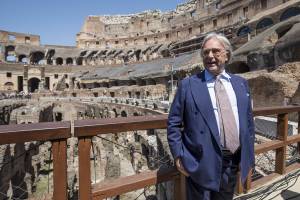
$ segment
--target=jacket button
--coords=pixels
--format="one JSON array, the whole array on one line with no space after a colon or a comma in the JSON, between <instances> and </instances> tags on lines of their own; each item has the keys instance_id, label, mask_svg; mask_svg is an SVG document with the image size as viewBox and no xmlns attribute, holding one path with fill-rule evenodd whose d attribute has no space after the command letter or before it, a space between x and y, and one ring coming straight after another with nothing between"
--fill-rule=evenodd
<instances>
[{"instance_id":1,"label":"jacket button","mask_svg":"<svg viewBox=\"0 0 300 200\"><path fill-rule=\"evenodd\" d=\"M205 131L200 131L201 134L205 133L203 132Z\"/></svg>"}]
</instances>

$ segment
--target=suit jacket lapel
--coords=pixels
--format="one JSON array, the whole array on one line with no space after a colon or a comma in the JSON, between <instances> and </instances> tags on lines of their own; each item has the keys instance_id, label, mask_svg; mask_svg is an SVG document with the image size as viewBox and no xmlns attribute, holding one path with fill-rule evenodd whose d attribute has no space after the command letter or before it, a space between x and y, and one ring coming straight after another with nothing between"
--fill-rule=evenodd
<instances>
[{"instance_id":1,"label":"suit jacket lapel","mask_svg":"<svg viewBox=\"0 0 300 200\"><path fill-rule=\"evenodd\" d=\"M198 109L202 115L210 129L212 134L215 139L215 140L220 148L221 150L220 138L217 124L212 104L208 90L205 79L205 75L203 70L203 72L199 74L193 78L190 79L191 90L194 101Z\"/></svg>"}]
</instances>

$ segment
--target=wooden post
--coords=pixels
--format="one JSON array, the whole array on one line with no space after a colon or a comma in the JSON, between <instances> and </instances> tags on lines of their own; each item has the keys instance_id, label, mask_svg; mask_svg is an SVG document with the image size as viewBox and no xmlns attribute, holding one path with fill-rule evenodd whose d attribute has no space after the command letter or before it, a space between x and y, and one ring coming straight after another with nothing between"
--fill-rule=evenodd
<instances>
[{"instance_id":1,"label":"wooden post","mask_svg":"<svg viewBox=\"0 0 300 200\"><path fill-rule=\"evenodd\" d=\"M288 129L288 114L286 113L282 114L279 114L277 118L277 135L278 139L283 141L285 142L287 141ZM286 164L285 166L286 158L286 145L284 145L284 146L277 149L276 150L275 170L276 173L280 174L284 174L285 172Z\"/></svg>"},{"instance_id":2,"label":"wooden post","mask_svg":"<svg viewBox=\"0 0 300 200\"><path fill-rule=\"evenodd\" d=\"M237 174L237 194L242 194L243 192L243 187L241 179L241 176L240 169Z\"/></svg>"},{"instance_id":3,"label":"wooden post","mask_svg":"<svg viewBox=\"0 0 300 200\"><path fill-rule=\"evenodd\" d=\"M298 136L300 133L300 112L298 112ZM300 153L300 142L299 141L297 146L298 148L298 153Z\"/></svg>"},{"instance_id":4,"label":"wooden post","mask_svg":"<svg viewBox=\"0 0 300 200\"><path fill-rule=\"evenodd\" d=\"M174 199L177 200L186 200L186 188L185 190L186 186L186 181L185 183L186 179L185 176L182 174L180 174L178 178L174 179Z\"/></svg>"},{"instance_id":5,"label":"wooden post","mask_svg":"<svg viewBox=\"0 0 300 200\"><path fill-rule=\"evenodd\" d=\"M251 188L251 183L252 173L252 169L251 169L248 174L246 181L245 188L246 192L248 192Z\"/></svg>"},{"instance_id":6,"label":"wooden post","mask_svg":"<svg viewBox=\"0 0 300 200\"><path fill-rule=\"evenodd\" d=\"M91 183L90 154L91 142L91 138L89 137L80 137L79 139L78 137L79 143L79 169L79 199L82 200L90 200L91 198Z\"/></svg>"},{"instance_id":7,"label":"wooden post","mask_svg":"<svg viewBox=\"0 0 300 200\"><path fill-rule=\"evenodd\" d=\"M53 184L54 182L53 199L56 200L66 200L68 199L67 188L67 139L64 139L60 140L56 140L52 141L53 162Z\"/></svg>"}]
</instances>

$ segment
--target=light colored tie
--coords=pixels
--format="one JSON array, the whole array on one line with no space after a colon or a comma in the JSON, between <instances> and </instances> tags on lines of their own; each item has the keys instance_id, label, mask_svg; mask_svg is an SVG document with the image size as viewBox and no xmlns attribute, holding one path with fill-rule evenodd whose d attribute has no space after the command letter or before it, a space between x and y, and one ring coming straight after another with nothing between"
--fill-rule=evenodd
<instances>
[{"instance_id":1,"label":"light colored tie","mask_svg":"<svg viewBox=\"0 0 300 200\"><path fill-rule=\"evenodd\" d=\"M221 140L221 144L232 153L233 153L237 150L240 145L237 127L230 101L224 86L221 81L220 78L221 75L218 75L216 78L214 87L219 117L220 135Z\"/></svg>"}]
</instances>

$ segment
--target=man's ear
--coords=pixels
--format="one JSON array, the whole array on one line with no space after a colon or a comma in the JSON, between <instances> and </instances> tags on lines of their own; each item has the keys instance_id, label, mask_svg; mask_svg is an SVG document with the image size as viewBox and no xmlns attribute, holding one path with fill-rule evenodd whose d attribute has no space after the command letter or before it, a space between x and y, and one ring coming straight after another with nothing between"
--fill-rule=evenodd
<instances>
[{"instance_id":1,"label":"man's ear","mask_svg":"<svg viewBox=\"0 0 300 200\"><path fill-rule=\"evenodd\" d=\"M226 62L229 62L229 60L231 56L231 55L230 51L226 51Z\"/></svg>"}]
</instances>

